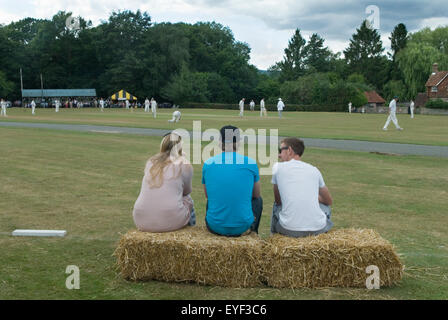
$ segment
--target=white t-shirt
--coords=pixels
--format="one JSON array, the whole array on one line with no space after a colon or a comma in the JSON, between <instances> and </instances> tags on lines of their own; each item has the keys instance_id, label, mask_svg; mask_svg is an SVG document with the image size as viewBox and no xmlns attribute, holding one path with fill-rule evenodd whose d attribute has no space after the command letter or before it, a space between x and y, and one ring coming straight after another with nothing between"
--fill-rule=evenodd
<instances>
[{"instance_id":1,"label":"white t-shirt","mask_svg":"<svg viewBox=\"0 0 448 320\"><path fill-rule=\"evenodd\" d=\"M276 163L273 167L272 184L277 184L282 202L282 209L278 220L283 228L293 231L315 231L323 229L326 226L327 218L324 212L320 209L318 197L320 188L324 187L325 183L319 170L315 167L305 162L292 159L291 161Z\"/></svg>"},{"instance_id":2,"label":"white t-shirt","mask_svg":"<svg viewBox=\"0 0 448 320\"><path fill-rule=\"evenodd\" d=\"M243 110L244 108L244 101L242 100L240 100L239 105L240 110Z\"/></svg>"},{"instance_id":3,"label":"white t-shirt","mask_svg":"<svg viewBox=\"0 0 448 320\"><path fill-rule=\"evenodd\" d=\"M151 108L154 109L156 108L157 104L155 100L152 100L151 103Z\"/></svg>"},{"instance_id":4,"label":"white t-shirt","mask_svg":"<svg viewBox=\"0 0 448 320\"><path fill-rule=\"evenodd\" d=\"M283 101L279 101L277 105L277 107L278 111L282 111L284 107L284 105Z\"/></svg>"},{"instance_id":5,"label":"white t-shirt","mask_svg":"<svg viewBox=\"0 0 448 320\"><path fill-rule=\"evenodd\" d=\"M261 100L260 102L260 106L261 110L265 109L265 104L264 100Z\"/></svg>"},{"instance_id":6,"label":"white t-shirt","mask_svg":"<svg viewBox=\"0 0 448 320\"><path fill-rule=\"evenodd\" d=\"M395 113L396 111L396 103L395 99L392 99L392 100L389 105L389 108L391 112Z\"/></svg>"}]
</instances>

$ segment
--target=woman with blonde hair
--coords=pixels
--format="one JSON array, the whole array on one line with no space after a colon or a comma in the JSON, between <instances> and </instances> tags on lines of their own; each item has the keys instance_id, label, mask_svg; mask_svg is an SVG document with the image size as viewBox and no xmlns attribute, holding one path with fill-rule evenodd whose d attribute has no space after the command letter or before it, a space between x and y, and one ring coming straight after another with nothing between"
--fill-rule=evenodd
<instances>
[{"instance_id":1,"label":"woman with blonde hair","mask_svg":"<svg viewBox=\"0 0 448 320\"><path fill-rule=\"evenodd\" d=\"M166 232L180 229L187 225L195 225L195 214L193 205L193 201L190 195L192 191L192 185L193 167L183 155L182 150L182 137L174 133L169 133L163 137L160 147L160 152L149 159L146 164L140 193L135 203L133 213L133 218L136 225L140 231L154 232Z\"/></svg>"}]
</instances>

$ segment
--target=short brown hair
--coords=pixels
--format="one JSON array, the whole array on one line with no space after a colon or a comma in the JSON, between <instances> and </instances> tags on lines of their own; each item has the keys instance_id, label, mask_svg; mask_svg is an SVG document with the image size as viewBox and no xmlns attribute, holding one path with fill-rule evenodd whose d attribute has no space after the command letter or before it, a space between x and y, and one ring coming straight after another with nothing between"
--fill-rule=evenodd
<instances>
[{"instance_id":1,"label":"short brown hair","mask_svg":"<svg viewBox=\"0 0 448 320\"><path fill-rule=\"evenodd\" d=\"M289 137L282 140L281 143L285 144L287 147L291 147L294 153L300 156L304 155L303 154L305 149L304 142L300 139L292 137Z\"/></svg>"}]
</instances>

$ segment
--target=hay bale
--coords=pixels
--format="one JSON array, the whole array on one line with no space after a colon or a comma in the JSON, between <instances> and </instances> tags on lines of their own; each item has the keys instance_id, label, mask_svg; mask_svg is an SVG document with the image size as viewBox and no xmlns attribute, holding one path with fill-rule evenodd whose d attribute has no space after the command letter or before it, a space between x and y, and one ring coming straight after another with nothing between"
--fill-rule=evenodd
<instances>
[{"instance_id":1,"label":"hay bale","mask_svg":"<svg viewBox=\"0 0 448 320\"><path fill-rule=\"evenodd\" d=\"M310 288L323 287L366 287L366 280L370 274L366 274L366 267L370 265L376 265L380 272L380 287L393 285L402 279L403 267L392 245L373 230L367 229L340 229L331 231L325 234L303 238L293 238L276 234L270 237L266 242L264 250L264 262L263 273L268 285L277 288L301 288L306 287Z\"/></svg>"},{"instance_id":2,"label":"hay bale","mask_svg":"<svg viewBox=\"0 0 448 320\"><path fill-rule=\"evenodd\" d=\"M193 282L201 284L215 285L227 287L252 287L261 285L260 281L263 241L255 234L234 238L214 235L207 231L205 227L187 227L174 232L158 233L131 231L122 237L114 254L117 258L117 263L123 277L130 280L156 280L172 282Z\"/></svg>"}]
</instances>

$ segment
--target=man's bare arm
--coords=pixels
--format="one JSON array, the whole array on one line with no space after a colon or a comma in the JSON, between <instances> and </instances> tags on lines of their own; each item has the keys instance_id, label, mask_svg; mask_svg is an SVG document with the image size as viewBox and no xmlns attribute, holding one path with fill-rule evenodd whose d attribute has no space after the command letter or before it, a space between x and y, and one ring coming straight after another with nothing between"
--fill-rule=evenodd
<instances>
[{"instance_id":1,"label":"man's bare arm","mask_svg":"<svg viewBox=\"0 0 448 320\"><path fill-rule=\"evenodd\" d=\"M277 184L274 184L273 187L274 195L274 199L277 204L280 205L282 204L280 195L279 190Z\"/></svg>"},{"instance_id":2,"label":"man's bare arm","mask_svg":"<svg viewBox=\"0 0 448 320\"><path fill-rule=\"evenodd\" d=\"M205 196L205 198L208 199L207 193L206 186L204 183L203 185Z\"/></svg>"},{"instance_id":3,"label":"man's bare arm","mask_svg":"<svg viewBox=\"0 0 448 320\"><path fill-rule=\"evenodd\" d=\"M328 186L325 186L319 189L319 202L329 206L331 206L333 201L330 193L327 187Z\"/></svg>"}]
</instances>

